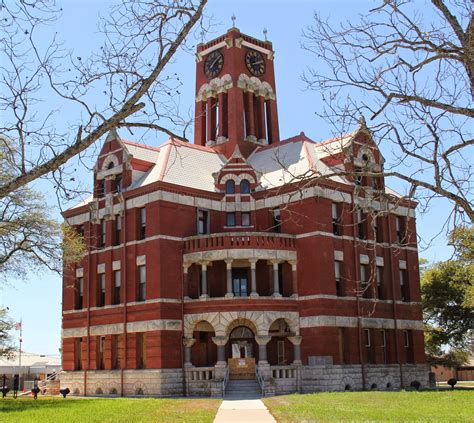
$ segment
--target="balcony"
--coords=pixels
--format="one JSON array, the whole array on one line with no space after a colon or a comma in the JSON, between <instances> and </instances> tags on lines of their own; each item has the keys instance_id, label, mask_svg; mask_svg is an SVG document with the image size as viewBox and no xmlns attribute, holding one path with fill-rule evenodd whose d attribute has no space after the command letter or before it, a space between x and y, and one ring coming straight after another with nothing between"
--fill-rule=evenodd
<instances>
[{"instance_id":1,"label":"balcony","mask_svg":"<svg viewBox=\"0 0 474 423\"><path fill-rule=\"evenodd\" d=\"M210 297L219 298L249 297L270 296L276 297L296 295L296 269L297 259L295 235L258 232L247 232L245 233L222 233L196 236L185 239L183 262L187 290L185 297L205 299Z\"/></svg>"},{"instance_id":2,"label":"balcony","mask_svg":"<svg viewBox=\"0 0 474 423\"><path fill-rule=\"evenodd\" d=\"M269 233L261 232L245 232L243 233L221 233L202 235L190 237L185 239L184 250L185 254L189 253L207 251L219 249L271 249L296 250L296 240L294 235L286 234Z\"/></svg>"}]
</instances>

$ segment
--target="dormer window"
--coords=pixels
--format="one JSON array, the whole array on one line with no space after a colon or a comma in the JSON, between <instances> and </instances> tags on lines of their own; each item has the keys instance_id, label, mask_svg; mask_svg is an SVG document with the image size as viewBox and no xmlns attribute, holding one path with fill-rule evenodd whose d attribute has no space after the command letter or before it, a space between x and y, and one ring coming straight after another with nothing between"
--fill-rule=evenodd
<instances>
[{"instance_id":1,"label":"dormer window","mask_svg":"<svg viewBox=\"0 0 474 423\"><path fill-rule=\"evenodd\" d=\"M230 179L226 181L225 188L225 193L228 194L235 194L235 181Z\"/></svg>"},{"instance_id":2,"label":"dormer window","mask_svg":"<svg viewBox=\"0 0 474 423\"><path fill-rule=\"evenodd\" d=\"M243 179L240 183L240 193L243 194L249 194L250 192L250 184L248 180L247 179Z\"/></svg>"}]
</instances>

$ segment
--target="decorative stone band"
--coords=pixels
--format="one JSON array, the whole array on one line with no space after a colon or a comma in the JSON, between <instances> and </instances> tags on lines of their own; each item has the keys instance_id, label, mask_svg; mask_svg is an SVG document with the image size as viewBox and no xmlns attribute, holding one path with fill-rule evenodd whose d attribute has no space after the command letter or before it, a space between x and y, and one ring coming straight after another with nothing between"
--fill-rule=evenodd
<instances>
[{"instance_id":1,"label":"decorative stone band","mask_svg":"<svg viewBox=\"0 0 474 423\"><path fill-rule=\"evenodd\" d=\"M336 202L351 204L351 195L340 191L315 186L302 189L297 196L290 193L271 197L267 197L256 201L252 199L249 203L253 210L258 210L268 208L274 208L308 198L320 197L330 199ZM170 192L162 190L158 190L153 192L132 198L127 200L127 209L143 207L150 202L159 201L166 201L178 204L218 211L225 211L226 202ZM415 210L400 206L391 208L390 213L401 216L415 217ZM89 220L90 214L87 212L66 219L70 225L79 225ZM375 200L371 202L375 210L385 210L386 206ZM114 205L113 212L117 214L122 211L122 203ZM105 212L103 209L98 210L98 218L102 218ZM352 237L342 237L345 238L352 239Z\"/></svg>"},{"instance_id":2,"label":"decorative stone band","mask_svg":"<svg viewBox=\"0 0 474 423\"><path fill-rule=\"evenodd\" d=\"M300 328L325 327L357 327L358 321L357 317L335 316L308 316L304 317L300 317ZM393 329L395 328L393 319L377 318L361 318L361 326L365 328L370 328ZM402 329L406 329L423 330L423 325L422 321L416 320L397 320L397 328Z\"/></svg>"},{"instance_id":3,"label":"decorative stone band","mask_svg":"<svg viewBox=\"0 0 474 423\"><path fill-rule=\"evenodd\" d=\"M127 332L142 332L166 330L176 331L180 331L182 327L182 320L173 320L160 319L155 320L132 322L127 322ZM116 324L98 325L90 327L90 336L120 334L124 332L124 323L118 323ZM83 337L87 336L87 327L81 327L79 328L70 328L62 330L62 338L79 337Z\"/></svg>"},{"instance_id":4,"label":"decorative stone band","mask_svg":"<svg viewBox=\"0 0 474 423\"><path fill-rule=\"evenodd\" d=\"M233 328L239 325L246 325L257 331L256 336L268 336L271 325L278 319L283 319L288 325L293 334L299 335L299 312L267 311L249 311L241 310L239 311L186 314L184 317L184 336L191 338L197 324L204 321L210 324L214 330L217 337L228 336Z\"/></svg>"},{"instance_id":5,"label":"decorative stone band","mask_svg":"<svg viewBox=\"0 0 474 423\"><path fill-rule=\"evenodd\" d=\"M255 77L250 77L246 74L242 74L238 76L237 86L245 92L247 91L252 92L256 95L263 96L265 100L270 99L274 101L276 97L270 84Z\"/></svg>"},{"instance_id":6,"label":"decorative stone band","mask_svg":"<svg viewBox=\"0 0 474 423\"><path fill-rule=\"evenodd\" d=\"M230 74L226 74L221 77L214 78L208 83L203 84L200 88L196 98L196 102L204 101L208 98L213 97L217 97L219 93L227 92L233 85L232 78Z\"/></svg>"},{"instance_id":7,"label":"decorative stone band","mask_svg":"<svg viewBox=\"0 0 474 423\"><path fill-rule=\"evenodd\" d=\"M183 260L186 264L204 261L231 260L246 259L269 260L292 261L296 260L296 252L287 250L257 249L225 249L223 250L215 250L183 254Z\"/></svg>"}]
</instances>

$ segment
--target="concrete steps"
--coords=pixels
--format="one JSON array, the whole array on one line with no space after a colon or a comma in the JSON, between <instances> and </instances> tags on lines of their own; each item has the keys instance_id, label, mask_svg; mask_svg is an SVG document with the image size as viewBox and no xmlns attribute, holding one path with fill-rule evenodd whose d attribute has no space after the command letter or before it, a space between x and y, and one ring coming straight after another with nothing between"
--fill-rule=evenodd
<instances>
[{"instance_id":1,"label":"concrete steps","mask_svg":"<svg viewBox=\"0 0 474 423\"><path fill-rule=\"evenodd\" d=\"M262 397L261 388L256 380L229 380L226 387L225 395L225 399L258 399Z\"/></svg>"}]
</instances>

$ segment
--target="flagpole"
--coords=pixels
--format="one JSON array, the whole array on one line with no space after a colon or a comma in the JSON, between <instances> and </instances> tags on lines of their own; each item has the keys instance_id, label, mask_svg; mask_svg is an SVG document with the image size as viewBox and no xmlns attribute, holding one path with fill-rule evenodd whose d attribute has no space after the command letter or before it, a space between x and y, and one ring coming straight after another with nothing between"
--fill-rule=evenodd
<instances>
[{"instance_id":1,"label":"flagpole","mask_svg":"<svg viewBox=\"0 0 474 423\"><path fill-rule=\"evenodd\" d=\"M20 321L20 330L19 349L19 389L21 386L21 375L22 371L21 366L22 345L22 318Z\"/></svg>"}]
</instances>

